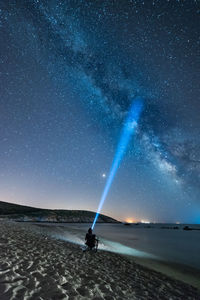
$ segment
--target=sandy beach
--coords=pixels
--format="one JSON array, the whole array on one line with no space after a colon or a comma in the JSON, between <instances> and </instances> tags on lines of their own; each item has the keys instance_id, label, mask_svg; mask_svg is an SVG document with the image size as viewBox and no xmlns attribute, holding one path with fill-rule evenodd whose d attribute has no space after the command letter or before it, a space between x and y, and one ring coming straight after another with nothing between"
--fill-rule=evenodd
<instances>
[{"instance_id":1,"label":"sandy beach","mask_svg":"<svg viewBox=\"0 0 200 300\"><path fill-rule=\"evenodd\" d=\"M200 291L191 286L176 280L170 278L160 273L148 269L121 255L104 251L92 252L83 253L78 245L54 239L40 232L36 226L30 224L10 222L0 222L0 300L15 299L95 299L103 299L107 300L116 299L200 299Z\"/></svg>"}]
</instances>

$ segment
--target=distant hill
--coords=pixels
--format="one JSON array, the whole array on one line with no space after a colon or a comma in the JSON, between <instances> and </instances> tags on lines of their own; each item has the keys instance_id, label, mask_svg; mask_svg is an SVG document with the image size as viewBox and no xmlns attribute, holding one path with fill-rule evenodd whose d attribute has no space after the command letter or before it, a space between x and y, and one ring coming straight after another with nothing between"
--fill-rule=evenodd
<instances>
[{"instance_id":1,"label":"distant hill","mask_svg":"<svg viewBox=\"0 0 200 300\"><path fill-rule=\"evenodd\" d=\"M72 223L70 222L78 223L76 222L85 223L92 223L94 219L96 213L95 212L80 210L73 210L45 209L37 208L26 206L15 204L0 201L0 218L6 219L10 219L18 221L35 222L63 222ZM98 223L119 223L118 221L110 217L100 214L98 219Z\"/></svg>"}]
</instances>

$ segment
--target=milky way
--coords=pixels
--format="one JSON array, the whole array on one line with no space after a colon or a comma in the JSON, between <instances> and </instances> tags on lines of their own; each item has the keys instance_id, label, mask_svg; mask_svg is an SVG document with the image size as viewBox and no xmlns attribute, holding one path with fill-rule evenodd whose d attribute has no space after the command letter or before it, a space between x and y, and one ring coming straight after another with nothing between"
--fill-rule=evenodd
<instances>
[{"instance_id":1,"label":"milky way","mask_svg":"<svg viewBox=\"0 0 200 300\"><path fill-rule=\"evenodd\" d=\"M1 115L0 124L1 151L0 156L1 167L0 200L44 207L54 207L96 210L105 183L101 175L109 170L124 121L131 104L138 97L144 98L144 108L137 131L129 146L127 155L120 168L110 194L104 208L104 212L120 219L131 217L138 220L196 222L200 222L199 212L200 172L200 108L199 93L199 17L200 7L198 1L132 1L8 1L1 2L0 19L1 38L0 43L1 58L0 63L1 88L0 111Z\"/></svg>"}]
</instances>

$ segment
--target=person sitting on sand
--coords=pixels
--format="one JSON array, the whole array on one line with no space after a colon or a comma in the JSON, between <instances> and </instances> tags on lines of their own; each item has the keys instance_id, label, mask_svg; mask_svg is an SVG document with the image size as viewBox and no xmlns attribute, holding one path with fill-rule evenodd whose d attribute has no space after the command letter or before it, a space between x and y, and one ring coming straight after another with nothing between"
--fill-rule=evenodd
<instances>
[{"instance_id":1,"label":"person sitting on sand","mask_svg":"<svg viewBox=\"0 0 200 300\"><path fill-rule=\"evenodd\" d=\"M92 233L92 229L90 228L89 227L88 232L85 237L85 242L86 240L85 244L88 246L89 250L91 250L96 246L98 245L98 240L96 239L96 235Z\"/></svg>"}]
</instances>

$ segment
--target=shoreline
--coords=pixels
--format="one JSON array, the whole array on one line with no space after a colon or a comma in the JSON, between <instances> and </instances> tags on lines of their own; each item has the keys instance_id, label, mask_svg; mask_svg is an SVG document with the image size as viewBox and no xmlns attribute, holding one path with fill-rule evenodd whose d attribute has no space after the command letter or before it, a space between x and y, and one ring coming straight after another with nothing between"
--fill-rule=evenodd
<instances>
[{"instance_id":1,"label":"shoreline","mask_svg":"<svg viewBox=\"0 0 200 300\"><path fill-rule=\"evenodd\" d=\"M187 284L191 285L200 290L200 270L196 268L186 265L180 263L176 263L171 261L166 261L161 259L148 257L142 257L125 254L119 252L118 254L119 254L143 266L148 268L148 269L156 271L168 276L174 279L179 280ZM45 229L41 231L47 234L48 234L46 230L47 228L51 228L51 232L57 228L62 228L62 223L59 224L60 226L50 226L54 224L52 224L47 223L46 225L44 224L38 224L38 222L34 222L33 225L35 225L40 228ZM84 235L84 230L82 229L76 230L78 229L74 228L64 227L72 233L83 232L83 237ZM106 249L99 249L99 251L107 251L110 253L118 253L116 252L110 251ZM136 251L140 251L141 250L136 249ZM60 240L59 236L57 240ZM66 241L68 240L64 239L62 239ZM55 225L57 225L57 223L55 223ZM70 224L74 225L74 223ZM55 233L54 238L56 235ZM76 224L79 225L79 223Z\"/></svg>"},{"instance_id":2,"label":"shoreline","mask_svg":"<svg viewBox=\"0 0 200 300\"><path fill-rule=\"evenodd\" d=\"M0 222L0 294L2 300L19 299L29 300L38 299L72 299L76 300L80 299L102 299L106 300L117 299L128 299L132 300L145 299L184 299L186 295L188 299L200 299L200 291L192 286L143 266L135 262L136 260L123 255L104 251L98 251L97 253L89 252L83 253L78 245L57 239L40 232L30 224L21 224L13 222Z\"/></svg>"},{"instance_id":3,"label":"shoreline","mask_svg":"<svg viewBox=\"0 0 200 300\"><path fill-rule=\"evenodd\" d=\"M161 259L148 257L142 257L125 254L119 252L118 254L122 255L145 267L149 268L148 269L156 271L168 276L174 279L179 280L187 284L191 285L200 290L200 270L197 268L179 263L174 262L170 261L166 261ZM54 231L53 230L60 227L62 228L62 223L59 224L60 226L50 226L54 224L47 223L45 227L45 224L38 224L38 222L34 222L33 225L35 225L40 228L44 229L43 233L44 232L48 233L46 231L47 228L51 228L52 233ZM74 228L64 227L68 230L70 229L71 234L72 232L76 233L82 231L84 237L84 230L82 229L76 230L78 229ZM99 251L107 251L111 253L118 253L116 252L110 251L106 249L99 249ZM101 236L100 240L104 239ZM135 249L136 251L140 251L141 250ZM57 223L55 223L55 225L57 225ZM74 223L70 224L74 225ZM76 224L79 225L79 223ZM58 239L60 239L59 236Z\"/></svg>"},{"instance_id":4,"label":"shoreline","mask_svg":"<svg viewBox=\"0 0 200 300\"><path fill-rule=\"evenodd\" d=\"M184 265L171 262L167 262L163 260L161 260L146 258L132 257L128 256L132 259L137 263L151 270L153 270L159 272L176 280L178 280L190 285L200 290L200 270Z\"/></svg>"}]
</instances>

